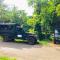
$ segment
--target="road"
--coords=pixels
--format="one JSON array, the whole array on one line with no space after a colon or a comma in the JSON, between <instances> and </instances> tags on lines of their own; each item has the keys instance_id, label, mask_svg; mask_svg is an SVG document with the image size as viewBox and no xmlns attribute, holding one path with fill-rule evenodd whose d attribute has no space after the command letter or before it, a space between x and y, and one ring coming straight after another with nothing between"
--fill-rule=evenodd
<instances>
[{"instance_id":1,"label":"road","mask_svg":"<svg viewBox=\"0 0 60 60\"><path fill-rule=\"evenodd\" d=\"M60 60L60 47L56 46L52 47L48 46L47 48L47 46L35 45L29 45L21 43L17 43L9 42L11 43L7 42L0 42L0 56L3 56L14 57L18 60Z\"/></svg>"}]
</instances>

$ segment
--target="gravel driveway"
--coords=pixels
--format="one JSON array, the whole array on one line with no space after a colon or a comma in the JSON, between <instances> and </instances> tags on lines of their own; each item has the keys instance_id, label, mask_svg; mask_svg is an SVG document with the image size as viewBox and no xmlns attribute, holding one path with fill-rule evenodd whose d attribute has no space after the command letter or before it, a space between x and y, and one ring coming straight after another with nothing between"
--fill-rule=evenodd
<instances>
[{"instance_id":1,"label":"gravel driveway","mask_svg":"<svg viewBox=\"0 0 60 60\"><path fill-rule=\"evenodd\" d=\"M29 45L21 43L17 43L9 42L11 43L5 42L0 42L0 55L3 56L14 57L18 60L60 60L60 47L56 46L52 47L49 47L37 45Z\"/></svg>"}]
</instances>

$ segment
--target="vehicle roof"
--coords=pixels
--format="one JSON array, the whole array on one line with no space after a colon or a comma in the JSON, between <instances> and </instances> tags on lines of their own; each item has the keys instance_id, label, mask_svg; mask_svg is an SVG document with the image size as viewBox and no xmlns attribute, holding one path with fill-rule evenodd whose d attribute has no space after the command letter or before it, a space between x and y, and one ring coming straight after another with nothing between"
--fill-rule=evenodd
<instances>
[{"instance_id":1,"label":"vehicle roof","mask_svg":"<svg viewBox=\"0 0 60 60\"><path fill-rule=\"evenodd\" d=\"M0 25L15 25L17 23L0 23Z\"/></svg>"}]
</instances>

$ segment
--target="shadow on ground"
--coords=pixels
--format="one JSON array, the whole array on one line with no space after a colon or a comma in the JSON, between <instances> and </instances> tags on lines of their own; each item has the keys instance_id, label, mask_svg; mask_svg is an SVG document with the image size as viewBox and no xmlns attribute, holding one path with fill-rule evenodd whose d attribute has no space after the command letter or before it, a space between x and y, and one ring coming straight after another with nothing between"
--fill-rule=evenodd
<instances>
[{"instance_id":1,"label":"shadow on ground","mask_svg":"<svg viewBox=\"0 0 60 60\"><path fill-rule=\"evenodd\" d=\"M29 48L29 49L32 48L41 48L42 46L43 45L38 45L38 43L35 45L29 45L25 42L4 42L0 41L0 48L3 47L11 48L18 49Z\"/></svg>"}]
</instances>

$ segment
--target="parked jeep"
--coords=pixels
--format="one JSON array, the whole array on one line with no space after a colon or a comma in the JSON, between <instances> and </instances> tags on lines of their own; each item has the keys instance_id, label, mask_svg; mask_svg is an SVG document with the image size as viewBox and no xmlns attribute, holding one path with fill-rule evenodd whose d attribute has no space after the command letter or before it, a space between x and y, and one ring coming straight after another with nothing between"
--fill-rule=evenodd
<instances>
[{"instance_id":1,"label":"parked jeep","mask_svg":"<svg viewBox=\"0 0 60 60\"><path fill-rule=\"evenodd\" d=\"M3 41L8 42L14 41L16 38L19 39L27 40L28 42L28 44L32 45L36 44L37 40L36 36L35 35L35 34L26 33L20 26L21 25L19 25L15 23L0 23L0 34L3 38Z\"/></svg>"}]
</instances>

